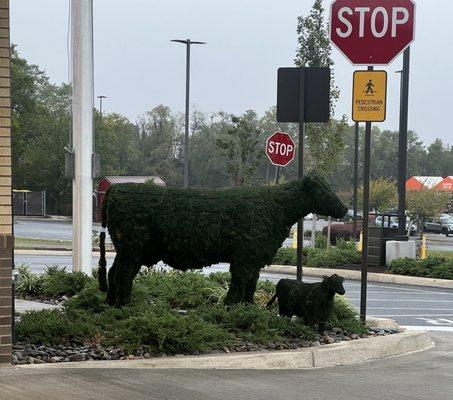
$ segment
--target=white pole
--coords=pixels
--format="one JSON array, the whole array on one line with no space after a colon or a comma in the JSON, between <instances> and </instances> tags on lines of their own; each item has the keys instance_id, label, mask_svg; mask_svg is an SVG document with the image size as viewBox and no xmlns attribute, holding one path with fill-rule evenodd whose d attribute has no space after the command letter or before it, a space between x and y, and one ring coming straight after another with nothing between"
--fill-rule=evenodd
<instances>
[{"instance_id":1,"label":"white pole","mask_svg":"<svg viewBox=\"0 0 453 400\"><path fill-rule=\"evenodd\" d=\"M93 5L92 0L71 0L72 12L72 47L73 91L73 144L75 155L75 174L73 182L73 271L81 271L90 276L92 275L92 192L93 188L92 175L93 126L94 87L93 32Z\"/></svg>"},{"instance_id":2,"label":"white pole","mask_svg":"<svg viewBox=\"0 0 453 400\"><path fill-rule=\"evenodd\" d=\"M316 231L317 219L317 215L315 214L313 214L312 224L311 241L311 245L312 249L315 249Z\"/></svg>"}]
</instances>

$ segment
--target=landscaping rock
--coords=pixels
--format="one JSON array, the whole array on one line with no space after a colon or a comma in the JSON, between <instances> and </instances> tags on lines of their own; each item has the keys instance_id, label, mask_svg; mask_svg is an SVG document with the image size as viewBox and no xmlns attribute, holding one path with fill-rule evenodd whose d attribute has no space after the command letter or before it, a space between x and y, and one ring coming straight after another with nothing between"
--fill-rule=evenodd
<instances>
[{"instance_id":1,"label":"landscaping rock","mask_svg":"<svg viewBox=\"0 0 453 400\"><path fill-rule=\"evenodd\" d=\"M77 353L70 356L69 359L72 362L76 362L85 361L87 358L85 354L81 353Z\"/></svg>"}]
</instances>

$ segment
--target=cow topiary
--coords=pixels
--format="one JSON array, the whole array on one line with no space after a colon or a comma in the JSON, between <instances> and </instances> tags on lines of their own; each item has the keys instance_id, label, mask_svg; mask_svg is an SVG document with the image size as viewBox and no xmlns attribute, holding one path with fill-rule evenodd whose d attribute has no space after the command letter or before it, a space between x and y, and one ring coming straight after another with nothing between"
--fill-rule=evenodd
<instances>
[{"instance_id":1,"label":"cow topiary","mask_svg":"<svg viewBox=\"0 0 453 400\"><path fill-rule=\"evenodd\" d=\"M164 188L148 184L124 184L112 186L105 195L102 212L102 227L107 227L117 254L108 274L108 284L106 279L105 232L100 235L101 253L99 276L100 289L107 292L107 303L113 306L124 306L130 299L133 280L143 265L151 266L161 260L177 270L200 269L221 262L230 262L231 282L225 301L227 305L243 302L252 303L260 269L270 264L283 241L288 237L290 229L299 219L310 213L314 213L339 218L346 214L347 208L328 187L324 180L314 175L308 175L303 180L291 182L277 187L252 187L211 190Z\"/></svg>"},{"instance_id":2,"label":"cow topiary","mask_svg":"<svg viewBox=\"0 0 453 400\"><path fill-rule=\"evenodd\" d=\"M329 277L324 277L321 282L313 283L304 283L300 281L289 279L282 279L277 283L276 292L267 305L269 308L278 298L279 314L283 316L291 317L295 315L302 318L305 324L311 326L317 324L319 333L323 333L326 324L332 312L334 298L335 294L344 295L345 291L343 284L345 279L335 274Z\"/></svg>"}]
</instances>

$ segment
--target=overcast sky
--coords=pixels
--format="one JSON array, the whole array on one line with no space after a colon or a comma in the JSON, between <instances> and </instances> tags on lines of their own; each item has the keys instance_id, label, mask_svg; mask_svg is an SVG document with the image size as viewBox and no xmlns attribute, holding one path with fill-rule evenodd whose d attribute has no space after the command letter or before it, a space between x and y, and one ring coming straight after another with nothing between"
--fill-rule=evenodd
<instances>
[{"instance_id":1,"label":"overcast sky","mask_svg":"<svg viewBox=\"0 0 453 400\"><path fill-rule=\"evenodd\" d=\"M95 94L109 96L104 104L107 111L120 112L135 121L138 115L161 103L175 110L184 111L185 50L183 45L170 43L170 39L177 38L207 41L208 45L192 47L192 108L206 112L222 111L233 113L241 113L250 108L261 114L276 103L276 71L279 66L292 66L297 44L296 28L298 15L307 15L313 0L94 0L95 24ZM418 0L416 39L412 47L409 125L426 143L438 138L453 144L451 117L453 86L453 26L451 19L453 8L453 0ZM67 44L68 12L69 0L13 0L11 4L12 43L16 43L22 56L43 68L55 84L68 80ZM338 116L345 114L350 117L353 66L334 48L335 72L336 80L341 90L341 97L336 110ZM399 75L394 73L401 68L402 56L389 67L389 84L387 122L379 124L382 128L396 130L398 126L399 94ZM325 1L327 15L330 1Z\"/></svg>"}]
</instances>

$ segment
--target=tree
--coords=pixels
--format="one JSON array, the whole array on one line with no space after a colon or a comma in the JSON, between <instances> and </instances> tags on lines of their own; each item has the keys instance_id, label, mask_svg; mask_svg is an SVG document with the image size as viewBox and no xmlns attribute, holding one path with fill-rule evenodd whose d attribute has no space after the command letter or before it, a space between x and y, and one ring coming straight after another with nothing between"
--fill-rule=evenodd
<instances>
[{"instance_id":1,"label":"tree","mask_svg":"<svg viewBox=\"0 0 453 400\"><path fill-rule=\"evenodd\" d=\"M173 114L168 106L159 105L139 118L138 124L139 130L139 141L141 150L143 154L145 163L142 173L148 175L158 174L169 186L181 186L183 181L183 137L182 133L183 122L181 114Z\"/></svg>"},{"instance_id":2,"label":"tree","mask_svg":"<svg viewBox=\"0 0 453 400\"><path fill-rule=\"evenodd\" d=\"M379 212L384 212L397 206L397 191L396 184L393 180L380 178L379 179L370 181L370 208ZM358 198L361 199L363 198L363 187L360 187L359 190Z\"/></svg>"},{"instance_id":3,"label":"tree","mask_svg":"<svg viewBox=\"0 0 453 400\"><path fill-rule=\"evenodd\" d=\"M230 175L235 186L244 186L250 183L250 180L260 163L263 157L263 149L259 146L260 142L261 131L258 127L258 121L255 111L248 111L240 117L235 116L231 116L232 125L225 134L221 135L216 141L219 150L227 160L227 168Z\"/></svg>"},{"instance_id":4,"label":"tree","mask_svg":"<svg viewBox=\"0 0 453 400\"><path fill-rule=\"evenodd\" d=\"M335 83L332 66L333 68L334 63L331 57L331 47L329 38L327 25L325 21L325 11L322 5L322 0L315 0L310 13L307 17L299 16L297 30L299 47L296 53L295 64L300 67L331 67L331 80L330 103L331 117L333 115L335 104L339 97L339 90ZM307 124L306 129L307 142L309 151L308 154L308 167L324 175L328 176L332 174L335 166L341 155L345 147L343 136L346 126L346 116L339 121L330 120L327 124Z\"/></svg>"},{"instance_id":5,"label":"tree","mask_svg":"<svg viewBox=\"0 0 453 400\"><path fill-rule=\"evenodd\" d=\"M446 207L450 196L445 192L439 192L435 189L422 189L420 190L408 191L406 197L406 207L409 217L416 222L422 231L423 232L426 221L439 215Z\"/></svg>"},{"instance_id":6,"label":"tree","mask_svg":"<svg viewBox=\"0 0 453 400\"><path fill-rule=\"evenodd\" d=\"M209 117L201 112L197 114L192 123L192 135L190 136L189 157L189 161L190 181L191 187L212 188L224 187L230 185L230 177L227 170L227 160L219 151L217 144L217 140L222 136L226 134L231 125L230 118L224 113L221 112Z\"/></svg>"},{"instance_id":7,"label":"tree","mask_svg":"<svg viewBox=\"0 0 453 400\"><path fill-rule=\"evenodd\" d=\"M130 122L126 117L116 113L104 114L102 121L102 129L100 129L100 116L98 112L95 113L96 151L100 155L101 161L101 176L114 175L141 175L145 168L145 160L140 145L140 140L138 127Z\"/></svg>"}]
</instances>

